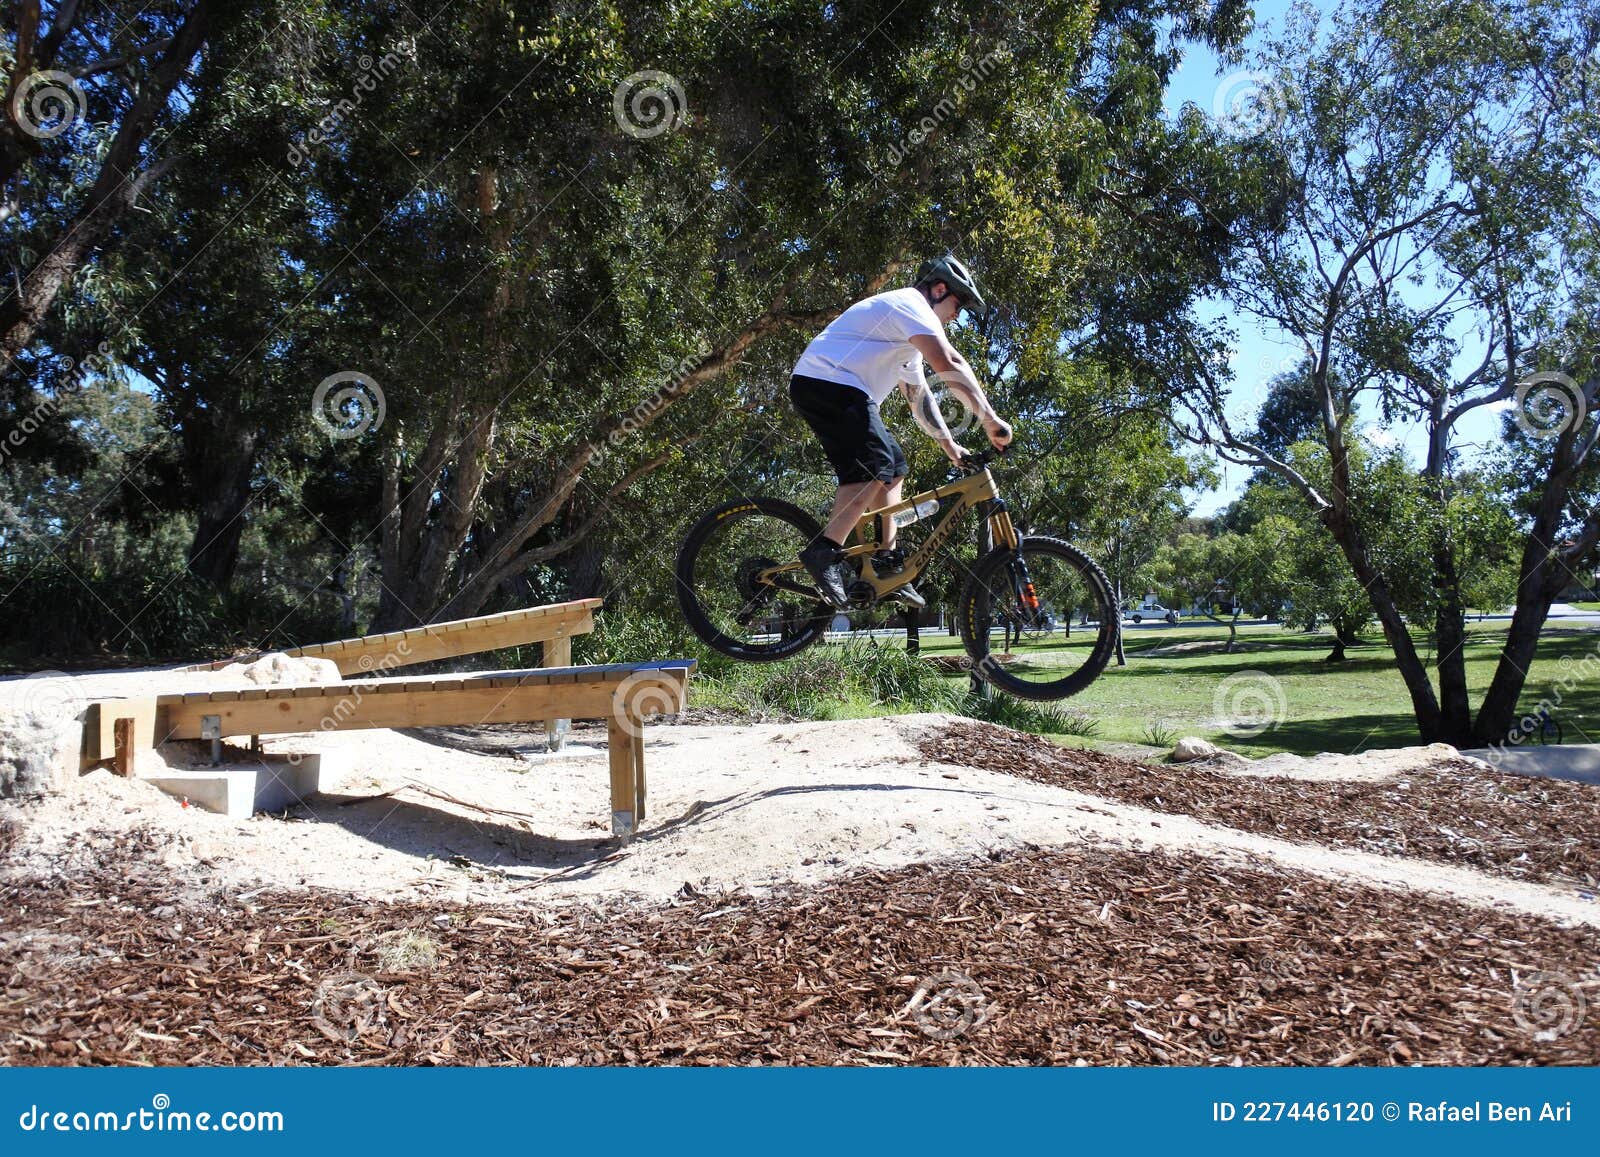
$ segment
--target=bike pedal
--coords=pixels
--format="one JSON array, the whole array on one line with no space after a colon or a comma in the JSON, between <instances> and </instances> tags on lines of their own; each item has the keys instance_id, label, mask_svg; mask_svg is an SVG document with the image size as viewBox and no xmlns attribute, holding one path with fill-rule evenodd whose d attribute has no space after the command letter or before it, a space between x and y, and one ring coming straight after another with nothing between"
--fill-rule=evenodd
<instances>
[{"instance_id":1,"label":"bike pedal","mask_svg":"<svg viewBox=\"0 0 1600 1157\"><path fill-rule=\"evenodd\" d=\"M851 605L869 605L876 601L876 590L872 584L864 580L859 579L850 583L847 588L847 595Z\"/></svg>"}]
</instances>

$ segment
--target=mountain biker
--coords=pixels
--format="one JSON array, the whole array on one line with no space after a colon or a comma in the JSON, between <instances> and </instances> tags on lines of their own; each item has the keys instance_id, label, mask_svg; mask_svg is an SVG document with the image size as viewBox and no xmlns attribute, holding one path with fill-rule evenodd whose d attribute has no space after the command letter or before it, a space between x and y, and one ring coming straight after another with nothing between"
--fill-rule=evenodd
<instances>
[{"instance_id":1,"label":"mountain biker","mask_svg":"<svg viewBox=\"0 0 1600 1157\"><path fill-rule=\"evenodd\" d=\"M982 422L990 441L998 450L1012 441L1011 427L998 417L967 361L949 342L944 330L962 311L986 308L973 275L961 261L949 254L922 263L912 287L880 293L851 305L811 341L794 368L789 391L794 406L818 437L840 483L824 532L798 555L825 598L840 610L848 604L847 585L855 577L842 555L843 544L865 510L899 503L907 466L902 449L884 425L878 408L898 384L919 427L957 464L968 452L954 440L924 379L923 361ZM897 530L892 519L880 519L879 546L872 559L875 572L885 576L903 570L904 554L893 546ZM927 605L925 600L908 582L889 596L915 609Z\"/></svg>"}]
</instances>

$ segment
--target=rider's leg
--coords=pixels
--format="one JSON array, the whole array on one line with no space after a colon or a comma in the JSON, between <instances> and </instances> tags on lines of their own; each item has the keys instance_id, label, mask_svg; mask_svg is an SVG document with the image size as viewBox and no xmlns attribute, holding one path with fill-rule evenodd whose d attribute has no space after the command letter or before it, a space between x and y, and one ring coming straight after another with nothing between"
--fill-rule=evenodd
<instances>
[{"instance_id":1,"label":"rider's leg","mask_svg":"<svg viewBox=\"0 0 1600 1157\"><path fill-rule=\"evenodd\" d=\"M883 482L875 481L842 484L838 487L831 516L824 530L824 536L837 545L843 545L864 512L875 506L883 505L883 496L887 491Z\"/></svg>"},{"instance_id":2,"label":"rider's leg","mask_svg":"<svg viewBox=\"0 0 1600 1157\"><path fill-rule=\"evenodd\" d=\"M902 501L904 476L895 478L886 486L882 502L873 504L879 506L892 506ZM892 549L896 540L898 529L892 518L883 518L879 546L880 551Z\"/></svg>"}]
</instances>

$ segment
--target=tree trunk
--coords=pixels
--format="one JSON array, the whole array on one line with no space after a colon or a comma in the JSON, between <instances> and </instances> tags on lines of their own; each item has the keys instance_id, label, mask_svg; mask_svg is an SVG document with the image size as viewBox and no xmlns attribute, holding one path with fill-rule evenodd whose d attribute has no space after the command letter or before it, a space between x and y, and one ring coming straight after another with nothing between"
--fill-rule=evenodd
<instances>
[{"instance_id":1,"label":"tree trunk","mask_svg":"<svg viewBox=\"0 0 1600 1157\"><path fill-rule=\"evenodd\" d=\"M0 357L10 363L26 348L61 290L70 282L114 224L171 163L171 157L152 159L141 172L136 172L142 149L159 116L205 38L211 0L197 0L166 52L150 74L108 148L95 181L63 235L25 275L11 296L0 304Z\"/></svg>"},{"instance_id":2,"label":"tree trunk","mask_svg":"<svg viewBox=\"0 0 1600 1157\"><path fill-rule=\"evenodd\" d=\"M187 555L189 571L220 590L230 586L237 563L259 445L257 433L230 419L224 408L207 410L204 422L192 419L184 424L183 439L189 488L196 497L196 529Z\"/></svg>"},{"instance_id":3,"label":"tree trunk","mask_svg":"<svg viewBox=\"0 0 1600 1157\"><path fill-rule=\"evenodd\" d=\"M1436 742L1440 736L1440 710L1426 667L1417 652L1384 578L1372 564L1365 542L1350 517L1335 507L1324 510L1324 520L1350 566L1355 577L1367 592L1369 601L1383 629L1410 697L1421 737L1425 743ZM1335 488L1344 487L1347 494L1349 483L1347 471L1342 481L1338 476L1336 461Z\"/></svg>"},{"instance_id":4,"label":"tree trunk","mask_svg":"<svg viewBox=\"0 0 1600 1157\"><path fill-rule=\"evenodd\" d=\"M1456 746L1471 746L1472 718L1464 659L1465 615L1453 553L1442 544L1434 552L1435 579L1440 597L1435 623L1440 711L1440 739Z\"/></svg>"},{"instance_id":5,"label":"tree trunk","mask_svg":"<svg viewBox=\"0 0 1600 1157\"><path fill-rule=\"evenodd\" d=\"M1517 601L1502 654L1473 726L1473 738L1479 743L1504 742L1515 720L1517 705L1533 660L1539 636L1551 606L1569 575L1562 563L1559 531L1571 476L1560 470L1552 470L1536 512L1520 565Z\"/></svg>"}]
</instances>

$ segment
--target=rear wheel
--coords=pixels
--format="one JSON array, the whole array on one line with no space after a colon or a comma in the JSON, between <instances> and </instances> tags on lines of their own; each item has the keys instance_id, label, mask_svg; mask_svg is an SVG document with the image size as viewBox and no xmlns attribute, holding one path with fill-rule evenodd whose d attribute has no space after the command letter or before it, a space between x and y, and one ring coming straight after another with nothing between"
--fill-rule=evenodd
<instances>
[{"instance_id":1,"label":"rear wheel","mask_svg":"<svg viewBox=\"0 0 1600 1157\"><path fill-rule=\"evenodd\" d=\"M1018 550L1000 546L980 559L962 595L958 614L963 643L980 677L997 688L1021 698L1044 701L1062 699L1084 690L1104 669L1114 653L1120 622L1108 580L1097 564L1068 543L1044 536L1023 537ZM1010 651L996 655L991 648L994 638L1013 640ZM1039 630L1042 623L1053 623L1056 630Z\"/></svg>"},{"instance_id":2,"label":"rear wheel","mask_svg":"<svg viewBox=\"0 0 1600 1157\"><path fill-rule=\"evenodd\" d=\"M676 567L677 596L688 625L709 647L739 660L762 662L789 658L822 638L835 612L816 593L810 576L796 565L797 554L822 531L814 519L800 508L776 498L740 499L708 512L693 525L679 552ZM762 573L791 563L797 567L765 580Z\"/></svg>"}]
</instances>

